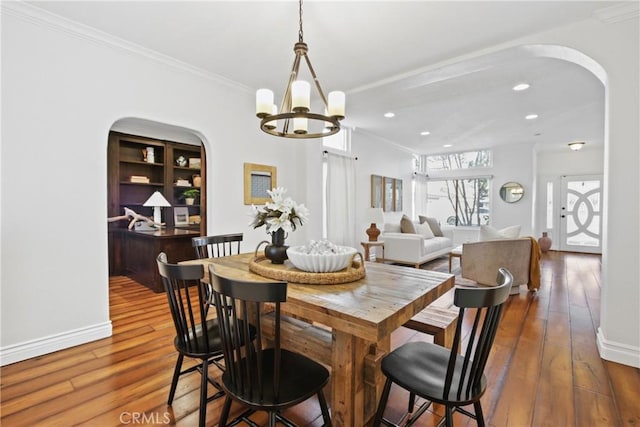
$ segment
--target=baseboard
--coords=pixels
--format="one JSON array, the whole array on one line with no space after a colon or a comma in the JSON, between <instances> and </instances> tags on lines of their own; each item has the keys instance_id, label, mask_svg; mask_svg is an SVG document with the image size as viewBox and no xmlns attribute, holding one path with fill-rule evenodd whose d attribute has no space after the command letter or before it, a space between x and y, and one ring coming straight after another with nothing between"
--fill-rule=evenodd
<instances>
[{"instance_id":1,"label":"baseboard","mask_svg":"<svg viewBox=\"0 0 640 427\"><path fill-rule=\"evenodd\" d=\"M638 368L640 368L640 347L634 347L619 343L608 341L604 336L601 328L598 328L597 335L597 346L599 351L600 357L606 360Z\"/></svg>"},{"instance_id":2,"label":"baseboard","mask_svg":"<svg viewBox=\"0 0 640 427\"><path fill-rule=\"evenodd\" d=\"M103 323L44 337L33 340L7 346L0 349L0 366L3 366L71 347L83 344L108 337L112 336L112 326L111 321Z\"/></svg>"}]
</instances>

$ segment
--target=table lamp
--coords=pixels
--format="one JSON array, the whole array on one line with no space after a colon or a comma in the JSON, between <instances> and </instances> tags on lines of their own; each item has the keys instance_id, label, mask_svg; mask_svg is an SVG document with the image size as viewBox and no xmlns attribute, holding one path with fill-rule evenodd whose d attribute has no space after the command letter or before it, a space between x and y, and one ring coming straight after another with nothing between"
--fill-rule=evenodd
<instances>
[{"instance_id":1,"label":"table lamp","mask_svg":"<svg viewBox=\"0 0 640 427\"><path fill-rule=\"evenodd\" d=\"M373 242L377 241L378 237L381 232L376 226L376 224L384 224L384 217L382 208L368 208L366 215L366 221L370 223L370 228L366 229L366 233L369 237L369 241Z\"/></svg>"},{"instance_id":2,"label":"table lamp","mask_svg":"<svg viewBox=\"0 0 640 427\"><path fill-rule=\"evenodd\" d=\"M171 207L170 203L166 199L159 191L155 191L143 205L143 206L148 207L154 207L154 212L153 219L156 224L161 224L161 207Z\"/></svg>"}]
</instances>

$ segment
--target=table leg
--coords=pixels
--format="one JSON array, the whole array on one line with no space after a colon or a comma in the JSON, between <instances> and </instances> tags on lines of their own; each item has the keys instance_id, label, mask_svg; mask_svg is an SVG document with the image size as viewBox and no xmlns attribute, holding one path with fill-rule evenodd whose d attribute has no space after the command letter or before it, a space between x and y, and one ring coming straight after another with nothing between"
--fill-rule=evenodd
<instances>
[{"instance_id":1,"label":"table leg","mask_svg":"<svg viewBox=\"0 0 640 427\"><path fill-rule=\"evenodd\" d=\"M333 426L363 427L373 418L384 383L384 376L379 368L383 356L389 351L390 343L389 337L376 345L347 333L334 330L332 358L332 378L331 409Z\"/></svg>"},{"instance_id":2,"label":"table leg","mask_svg":"<svg viewBox=\"0 0 640 427\"><path fill-rule=\"evenodd\" d=\"M453 256L450 252L448 255L449 270L448 270L450 274L452 270L452 260Z\"/></svg>"}]
</instances>

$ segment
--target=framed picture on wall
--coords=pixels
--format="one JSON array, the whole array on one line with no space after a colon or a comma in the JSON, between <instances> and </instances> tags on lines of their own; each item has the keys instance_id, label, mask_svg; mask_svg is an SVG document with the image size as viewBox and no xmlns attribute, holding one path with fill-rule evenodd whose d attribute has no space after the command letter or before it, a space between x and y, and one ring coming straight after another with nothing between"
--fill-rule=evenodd
<instances>
[{"instance_id":1,"label":"framed picture on wall","mask_svg":"<svg viewBox=\"0 0 640 427\"><path fill-rule=\"evenodd\" d=\"M248 163L244 163L244 205L257 204L263 204L271 200L267 191L277 187L277 172L276 167L272 166Z\"/></svg>"},{"instance_id":2,"label":"framed picture on wall","mask_svg":"<svg viewBox=\"0 0 640 427\"><path fill-rule=\"evenodd\" d=\"M382 208L383 194L383 177L376 175L371 175L371 208Z\"/></svg>"},{"instance_id":3,"label":"framed picture on wall","mask_svg":"<svg viewBox=\"0 0 640 427\"><path fill-rule=\"evenodd\" d=\"M371 208L383 208L384 212L395 211L402 211L403 207L403 180L389 177L385 177L377 175L371 175Z\"/></svg>"}]
</instances>

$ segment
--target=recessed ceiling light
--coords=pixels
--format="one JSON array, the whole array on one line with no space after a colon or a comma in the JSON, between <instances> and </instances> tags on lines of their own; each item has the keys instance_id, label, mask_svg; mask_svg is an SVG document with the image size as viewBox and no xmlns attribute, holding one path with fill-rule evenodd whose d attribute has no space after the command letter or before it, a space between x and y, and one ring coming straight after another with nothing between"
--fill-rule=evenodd
<instances>
[{"instance_id":1,"label":"recessed ceiling light","mask_svg":"<svg viewBox=\"0 0 640 427\"><path fill-rule=\"evenodd\" d=\"M388 112L384 114L384 117L389 118L391 118L395 116L395 113L391 112Z\"/></svg>"},{"instance_id":2,"label":"recessed ceiling light","mask_svg":"<svg viewBox=\"0 0 640 427\"><path fill-rule=\"evenodd\" d=\"M512 88L515 91L523 91L529 88L531 86L527 83L522 83L518 84Z\"/></svg>"},{"instance_id":3,"label":"recessed ceiling light","mask_svg":"<svg viewBox=\"0 0 640 427\"><path fill-rule=\"evenodd\" d=\"M452 144L444 144L443 147L445 148L449 148L453 146Z\"/></svg>"},{"instance_id":4,"label":"recessed ceiling light","mask_svg":"<svg viewBox=\"0 0 640 427\"><path fill-rule=\"evenodd\" d=\"M420 135L425 136L430 135L430 132L428 131L422 131L420 134Z\"/></svg>"},{"instance_id":5,"label":"recessed ceiling light","mask_svg":"<svg viewBox=\"0 0 640 427\"><path fill-rule=\"evenodd\" d=\"M537 119L538 117L538 115L536 114L530 114L526 116L525 115L525 119L530 120Z\"/></svg>"}]
</instances>

